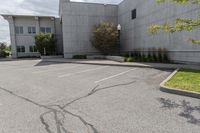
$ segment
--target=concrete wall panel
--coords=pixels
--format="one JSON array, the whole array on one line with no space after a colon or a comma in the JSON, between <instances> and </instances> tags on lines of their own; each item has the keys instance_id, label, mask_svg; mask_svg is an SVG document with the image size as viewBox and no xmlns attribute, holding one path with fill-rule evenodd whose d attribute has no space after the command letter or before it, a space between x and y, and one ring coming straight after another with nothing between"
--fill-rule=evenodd
<instances>
[{"instance_id":1,"label":"concrete wall panel","mask_svg":"<svg viewBox=\"0 0 200 133\"><path fill-rule=\"evenodd\" d=\"M62 7L63 11L61 15L62 16L63 28L63 34L64 50L64 54L65 58L70 58L74 55L79 54L97 54L99 53L91 44L90 40L92 36L92 31L95 25L99 24L102 22L111 22L117 24L118 19L117 18L118 6L110 5L96 4L88 3L68 2L64 2Z\"/></svg>"},{"instance_id":2,"label":"concrete wall panel","mask_svg":"<svg viewBox=\"0 0 200 133\"><path fill-rule=\"evenodd\" d=\"M200 63L200 45L196 44L192 44L186 40L190 37L199 38L200 33L199 29L192 32L191 33L185 32L171 34L167 33L160 33L156 35L152 35L148 33L147 28L152 24L162 24L166 22L172 23L177 17L189 18L193 18L197 17L197 16L200 11L200 5L181 5L169 3L162 4L158 5L154 0L125 0L119 5L118 12L119 23L122 25L122 33L121 37L122 47L122 51L131 51L138 48L142 49L155 48L165 48L169 50L171 60L178 62L193 62ZM131 12L133 9L137 9L137 18L133 20L131 18Z\"/></svg>"}]
</instances>

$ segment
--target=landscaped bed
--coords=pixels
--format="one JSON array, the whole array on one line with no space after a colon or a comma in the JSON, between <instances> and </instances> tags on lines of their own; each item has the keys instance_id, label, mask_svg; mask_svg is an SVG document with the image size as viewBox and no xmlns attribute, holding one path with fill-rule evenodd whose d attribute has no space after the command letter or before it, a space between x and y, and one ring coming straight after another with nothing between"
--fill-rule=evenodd
<instances>
[{"instance_id":1,"label":"landscaped bed","mask_svg":"<svg viewBox=\"0 0 200 133\"><path fill-rule=\"evenodd\" d=\"M200 93L200 70L194 70L184 69L180 69L169 81L165 83L165 86L172 88L183 89L183 90L192 91Z\"/></svg>"}]
</instances>

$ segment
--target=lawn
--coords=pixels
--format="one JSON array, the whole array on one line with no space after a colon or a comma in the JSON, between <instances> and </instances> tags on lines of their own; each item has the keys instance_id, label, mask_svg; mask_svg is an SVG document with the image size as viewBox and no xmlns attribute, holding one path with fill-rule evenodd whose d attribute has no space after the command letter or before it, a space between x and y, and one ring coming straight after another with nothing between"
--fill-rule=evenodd
<instances>
[{"instance_id":1,"label":"lawn","mask_svg":"<svg viewBox=\"0 0 200 133\"><path fill-rule=\"evenodd\" d=\"M191 91L194 91L200 93L200 70L192 70L186 69L182 69L178 71L165 85L169 87L180 89Z\"/></svg>"}]
</instances>

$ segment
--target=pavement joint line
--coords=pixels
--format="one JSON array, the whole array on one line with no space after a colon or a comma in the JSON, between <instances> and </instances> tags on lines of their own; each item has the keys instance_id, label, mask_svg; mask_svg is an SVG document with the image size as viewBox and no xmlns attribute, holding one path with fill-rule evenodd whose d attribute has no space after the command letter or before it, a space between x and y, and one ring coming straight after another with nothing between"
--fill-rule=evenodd
<instances>
[{"instance_id":1,"label":"pavement joint line","mask_svg":"<svg viewBox=\"0 0 200 133\"><path fill-rule=\"evenodd\" d=\"M46 68L55 69L56 65L44 65L44 66L34 66L34 65L33 66L25 67L23 68L23 67L18 68L14 70L44 69L43 68L46 69ZM53 68L52 68L53 67ZM37 70L36 70L37 71ZM38 71L39 71L39 70ZM42 70L41 71L42 71Z\"/></svg>"},{"instance_id":2,"label":"pavement joint line","mask_svg":"<svg viewBox=\"0 0 200 133\"><path fill-rule=\"evenodd\" d=\"M78 74L84 73L97 70L103 69L108 67L110 66L105 66L103 67L99 67L91 69L88 69L81 71L73 73L66 74L58 76L60 78L62 78L72 76Z\"/></svg>"},{"instance_id":3,"label":"pavement joint line","mask_svg":"<svg viewBox=\"0 0 200 133\"><path fill-rule=\"evenodd\" d=\"M115 78L119 76L121 76L129 72L136 70L138 68L132 68L134 69L130 69L126 71L113 75L102 79L94 82L95 83L99 83L110 79Z\"/></svg>"},{"instance_id":4,"label":"pavement joint line","mask_svg":"<svg viewBox=\"0 0 200 133\"><path fill-rule=\"evenodd\" d=\"M52 72L56 71L63 70L71 69L83 66L84 65L79 65L77 66L78 65L64 68L57 68L45 70L37 71L31 72L34 74L36 74L48 72Z\"/></svg>"}]
</instances>

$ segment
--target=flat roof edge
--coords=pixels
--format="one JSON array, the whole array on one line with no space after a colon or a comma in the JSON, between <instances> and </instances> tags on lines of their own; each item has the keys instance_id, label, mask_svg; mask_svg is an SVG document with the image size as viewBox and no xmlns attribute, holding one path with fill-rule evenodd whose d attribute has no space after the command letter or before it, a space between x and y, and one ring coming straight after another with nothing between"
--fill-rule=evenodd
<instances>
[{"instance_id":1,"label":"flat roof edge","mask_svg":"<svg viewBox=\"0 0 200 133\"><path fill-rule=\"evenodd\" d=\"M60 16L53 16L39 15L26 15L12 14L0 14L2 16L8 16L21 17L39 17L52 18L56 18Z\"/></svg>"},{"instance_id":2,"label":"flat roof edge","mask_svg":"<svg viewBox=\"0 0 200 133\"><path fill-rule=\"evenodd\" d=\"M106 5L110 6L108 5L113 6L118 6L120 4L111 4L107 3L109 4L104 3L100 3L90 2L85 2L79 1L81 2L77 1L70 1L70 3L75 3L88 4L93 4L102 5Z\"/></svg>"}]
</instances>

